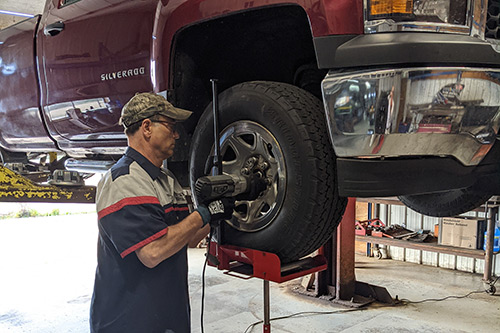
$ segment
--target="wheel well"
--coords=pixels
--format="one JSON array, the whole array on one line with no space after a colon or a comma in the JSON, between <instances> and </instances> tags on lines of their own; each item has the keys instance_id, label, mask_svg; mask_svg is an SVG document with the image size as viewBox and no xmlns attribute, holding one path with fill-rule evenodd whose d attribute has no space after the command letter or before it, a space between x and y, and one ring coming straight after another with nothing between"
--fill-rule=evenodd
<instances>
[{"instance_id":1,"label":"wheel well","mask_svg":"<svg viewBox=\"0 0 500 333\"><path fill-rule=\"evenodd\" d=\"M317 68L312 35L307 15L301 6L294 5L281 5L249 10L200 23L184 28L175 36L173 54L171 96L176 104L195 113L184 125L188 135L192 133L201 114L212 98L210 78L218 78L218 88L220 92L238 83L255 80L283 82L300 86L316 95L320 95L320 83L326 72Z\"/></svg>"}]
</instances>

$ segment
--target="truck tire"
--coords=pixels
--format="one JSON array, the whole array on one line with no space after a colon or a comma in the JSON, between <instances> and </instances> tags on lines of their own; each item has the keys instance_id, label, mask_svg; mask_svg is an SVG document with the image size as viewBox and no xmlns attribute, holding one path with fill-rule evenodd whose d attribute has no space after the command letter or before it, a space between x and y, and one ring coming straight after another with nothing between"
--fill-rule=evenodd
<instances>
[{"instance_id":1,"label":"truck tire","mask_svg":"<svg viewBox=\"0 0 500 333\"><path fill-rule=\"evenodd\" d=\"M491 194L477 191L473 188L456 189L444 192L414 195L399 196L400 201L408 207L421 214L437 217L444 217L455 216L472 210L478 207L487 201L491 196Z\"/></svg>"},{"instance_id":2,"label":"truck tire","mask_svg":"<svg viewBox=\"0 0 500 333\"><path fill-rule=\"evenodd\" d=\"M321 102L308 92L289 84L269 82L248 82L234 86L219 95L220 142L224 173L234 174L262 172L268 181L267 189L254 201L236 201L236 209L231 219L222 224L225 242L229 244L274 253L284 262L294 261L314 251L327 241L341 220L347 200L338 194L335 156L328 137ZM193 136L190 158L190 180L192 187L197 178L209 173L213 148L213 124L212 105L209 105L201 117Z\"/></svg>"}]
</instances>

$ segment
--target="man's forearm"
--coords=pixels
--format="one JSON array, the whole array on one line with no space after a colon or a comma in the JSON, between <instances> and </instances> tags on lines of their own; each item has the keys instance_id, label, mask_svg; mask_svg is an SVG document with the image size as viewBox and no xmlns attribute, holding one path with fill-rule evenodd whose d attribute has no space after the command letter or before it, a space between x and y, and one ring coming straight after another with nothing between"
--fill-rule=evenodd
<instances>
[{"instance_id":1,"label":"man's forearm","mask_svg":"<svg viewBox=\"0 0 500 333\"><path fill-rule=\"evenodd\" d=\"M188 244L189 247L193 248L197 246L200 242L201 240L207 236L210 231L210 227L208 223L204 228L199 229L196 233L191 239Z\"/></svg>"},{"instance_id":2,"label":"man's forearm","mask_svg":"<svg viewBox=\"0 0 500 333\"><path fill-rule=\"evenodd\" d=\"M169 227L167 233L162 237L142 247L136 251L137 256L144 265L150 268L154 267L177 252L193 240L193 238L204 228L200 228L203 224L202 218L198 212L193 212L183 220L177 224Z\"/></svg>"}]
</instances>

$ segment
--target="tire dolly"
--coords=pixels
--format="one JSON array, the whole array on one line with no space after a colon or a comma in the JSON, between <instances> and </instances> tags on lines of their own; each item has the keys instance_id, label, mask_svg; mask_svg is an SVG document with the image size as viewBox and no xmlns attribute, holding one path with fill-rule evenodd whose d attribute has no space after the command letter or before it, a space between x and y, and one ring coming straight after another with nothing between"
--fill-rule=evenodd
<instances>
[{"instance_id":1,"label":"tire dolly","mask_svg":"<svg viewBox=\"0 0 500 333\"><path fill-rule=\"evenodd\" d=\"M255 278L259 278L263 280L264 311L263 330L264 333L271 332L270 317L270 298L269 281L281 283L327 269L327 262L325 257L321 254L285 264L281 263L279 257L275 254L252 249L244 248L228 245L221 245L220 243L211 241L209 251L209 265L224 271L224 274L245 279Z\"/></svg>"},{"instance_id":2,"label":"tire dolly","mask_svg":"<svg viewBox=\"0 0 500 333\"><path fill-rule=\"evenodd\" d=\"M209 243L207 256L209 265L225 271L225 274L246 279L253 277L263 279L264 305L263 333L271 332L270 317L270 298L269 281L281 283L327 269L327 262L325 257L321 254L311 257L304 258L294 262L283 264L277 254L230 245L224 238L224 224L217 223L210 233L214 236ZM236 197L243 194L247 200L255 199L267 186L263 178L258 175L246 178L241 176L227 175L222 175L222 162L220 154L220 148L218 118L218 98L216 80L212 79L213 99L214 130L215 144L211 176L202 177L197 180L195 186L196 200L203 202L224 197Z\"/></svg>"}]
</instances>

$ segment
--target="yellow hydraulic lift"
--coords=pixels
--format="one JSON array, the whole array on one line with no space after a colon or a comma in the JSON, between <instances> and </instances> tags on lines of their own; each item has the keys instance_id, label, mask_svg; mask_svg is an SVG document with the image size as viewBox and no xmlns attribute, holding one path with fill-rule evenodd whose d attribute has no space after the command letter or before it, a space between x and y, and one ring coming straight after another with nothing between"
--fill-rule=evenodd
<instances>
[{"instance_id":1,"label":"yellow hydraulic lift","mask_svg":"<svg viewBox=\"0 0 500 333\"><path fill-rule=\"evenodd\" d=\"M40 185L21 175L1 165L0 166L0 202L49 202L72 203L95 203L95 186L79 186L70 179L73 175L68 171L62 171L58 174L54 174L55 183L61 185Z\"/></svg>"}]
</instances>

